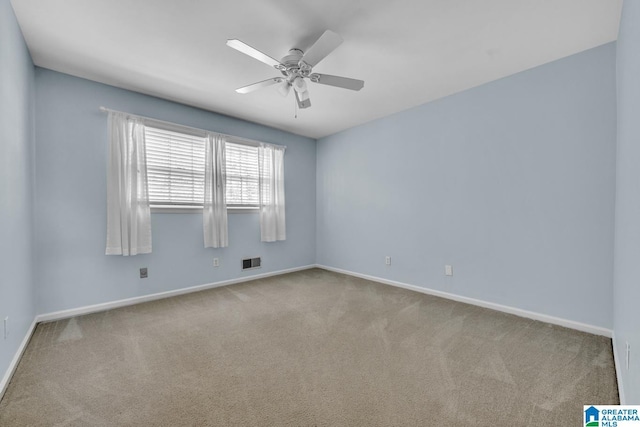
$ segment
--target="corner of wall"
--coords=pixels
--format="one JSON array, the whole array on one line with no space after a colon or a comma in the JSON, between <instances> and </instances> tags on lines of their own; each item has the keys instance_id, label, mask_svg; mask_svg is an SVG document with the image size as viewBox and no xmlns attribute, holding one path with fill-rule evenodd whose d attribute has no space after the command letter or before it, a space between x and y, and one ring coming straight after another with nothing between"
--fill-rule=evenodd
<instances>
[{"instance_id":1,"label":"corner of wall","mask_svg":"<svg viewBox=\"0 0 640 427\"><path fill-rule=\"evenodd\" d=\"M34 270L34 237L35 135L35 92L34 65L11 4L8 0L0 0L0 86L12 88L0 97L0 158L7 159L0 171L0 186L3 192L0 202L0 236L0 268L3 284L0 288L0 319L7 320L7 332L0 347L0 398L33 330L36 310Z\"/></svg>"},{"instance_id":2,"label":"corner of wall","mask_svg":"<svg viewBox=\"0 0 640 427\"><path fill-rule=\"evenodd\" d=\"M637 184L640 179L640 171L637 160L640 156L640 123L637 118L640 113L640 58L637 54L640 43L640 28L637 24L640 20L640 1L624 1L618 39L616 44L617 102L617 152L616 175L614 269L613 301L614 349L621 401L627 404L640 404L640 357L640 335L637 328L640 323L640 313L637 308L640 297L640 265L637 260L640 255L640 195Z\"/></svg>"}]
</instances>

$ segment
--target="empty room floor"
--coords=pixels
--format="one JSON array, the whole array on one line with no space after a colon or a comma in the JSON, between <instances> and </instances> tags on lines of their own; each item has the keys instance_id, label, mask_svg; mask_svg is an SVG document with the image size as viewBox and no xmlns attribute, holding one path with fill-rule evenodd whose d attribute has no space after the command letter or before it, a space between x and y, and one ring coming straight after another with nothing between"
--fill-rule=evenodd
<instances>
[{"instance_id":1,"label":"empty room floor","mask_svg":"<svg viewBox=\"0 0 640 427\"><path fill-rule=\"evenodd\" d=\"M580 425L583 404L618 404L617 388L610 339L319 269L313 269L38 325L0 405L0 426L44 425L162 425L263 426L499 426Z\"/></svg>"}]
</instances>

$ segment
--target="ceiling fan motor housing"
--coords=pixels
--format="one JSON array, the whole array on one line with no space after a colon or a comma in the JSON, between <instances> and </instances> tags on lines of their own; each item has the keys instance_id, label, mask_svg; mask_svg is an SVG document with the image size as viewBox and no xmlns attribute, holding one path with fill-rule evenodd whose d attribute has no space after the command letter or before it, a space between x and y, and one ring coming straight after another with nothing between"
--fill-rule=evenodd
<instances>
[{"instance_id":1,"label":"ceiling fan motor housing","mask_svg":"<svg viewBox=\"0 0 640 427\"><path fill-rule=\"evenodd\" d=\"M311 66L307 65L302 59L304 55L304 51L294 48L289 50L289 54L282 58L281 63L275 67L281 71L284 76L288 77L291 82L297 76L308 77L311 72Z\"/></svg>"},{"instance_id":2,"label":"ceiling fan motor housing","mask_svg":"<svg viewBox=\"0 0 640 427\"><path fill-rule=\"evenodd\" d=\"M303 51L297 48L289 49L288 55L284 56L281 61L288 69L293 67L297 68L299 63L303 56Z\"/></svg>"}]
</instances>

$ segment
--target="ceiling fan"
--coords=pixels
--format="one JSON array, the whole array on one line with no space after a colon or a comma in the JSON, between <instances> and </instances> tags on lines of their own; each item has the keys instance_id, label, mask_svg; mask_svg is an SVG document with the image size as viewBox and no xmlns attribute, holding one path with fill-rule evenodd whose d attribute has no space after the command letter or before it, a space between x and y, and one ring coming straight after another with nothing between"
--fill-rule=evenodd
<instances>
[{"instance_id":1,"label":"ceiling fan","mask_svg":"<svg viewBox=\"0 0 640 427\"><path fill-rule=\"evenodd\" d=\"M309 79L311 82L358 91L364 86L364 81L344 77L315 73L311 70L342 43L343 39L335 32L328 30L305 52L296 48L290 49L287 55L279 61L236 39L227 39L227 45L280 71L283 77L275 77L236 89L238 93L245 94L271 85L280 84L277 91L286 97L293 87L298 107L302 109L310 107L311 103L305 79Z\"/></svg>"}]
</instances>

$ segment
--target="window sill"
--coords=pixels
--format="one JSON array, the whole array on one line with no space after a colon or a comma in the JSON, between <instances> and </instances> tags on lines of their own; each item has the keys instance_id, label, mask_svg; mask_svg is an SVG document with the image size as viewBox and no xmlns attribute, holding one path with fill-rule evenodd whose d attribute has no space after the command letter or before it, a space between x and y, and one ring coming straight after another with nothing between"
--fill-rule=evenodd
<instances>
[{"instance_id":1,"label":"window sill","mask_svg":"<svg viewBox=\"0 0 640 427\"><path fill-rule=\"evenodd\" d=\"M151 206L151 213L153 214L157 213L168 214L199 214L201 215L203 211L202 207L192 206ZM255 214L259 213L259 207L249 207L245 208L235 207L227 208L227 214Z\"/></svg>"}]
</instances>

